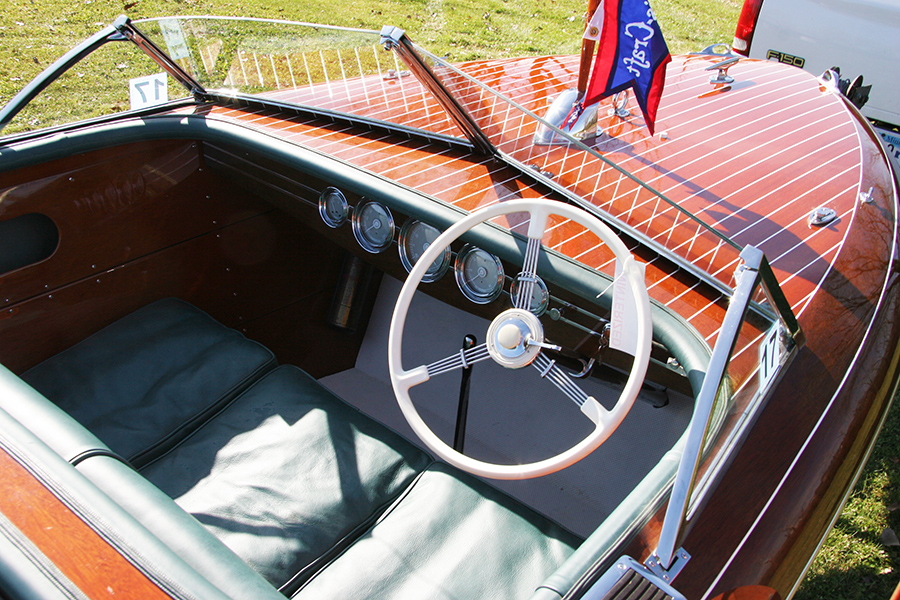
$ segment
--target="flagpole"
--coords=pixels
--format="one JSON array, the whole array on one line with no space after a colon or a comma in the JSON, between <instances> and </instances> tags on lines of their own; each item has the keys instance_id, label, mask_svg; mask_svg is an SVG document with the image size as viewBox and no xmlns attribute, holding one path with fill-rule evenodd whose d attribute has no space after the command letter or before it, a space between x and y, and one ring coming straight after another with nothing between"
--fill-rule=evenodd
<instances>
[{"instance_id":1,"label":"flagpole","mask_svg":"<svg viewBox=\"0 0 900 600\"><path fill-rule=\"evenodd\" d=\"M583 96L587 89L592 61L596 46L596 42L592 39L583 38L582 43L577 90L579 97ZM588 0L588 7L585 22L585 30L595 11L599 9L600 0Z\"/></svg>"}]
</instances>

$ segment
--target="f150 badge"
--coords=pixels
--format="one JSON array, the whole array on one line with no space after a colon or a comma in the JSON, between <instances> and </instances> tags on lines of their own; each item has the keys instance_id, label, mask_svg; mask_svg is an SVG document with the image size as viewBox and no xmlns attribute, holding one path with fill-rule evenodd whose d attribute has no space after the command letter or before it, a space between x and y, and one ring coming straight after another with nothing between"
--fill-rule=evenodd
<instances>
[{"instance_id":1,"label":"f150 badge","mask_svg":"<svg viewBox=\"0 0 900 600\"><path fill-rule=\"evenodd\" d=\"M801 68L805 65L805 60L803 57L795 56L779 51L769 49L766 55L767 60L771 60Z\"/></svg>"}]
</instances>

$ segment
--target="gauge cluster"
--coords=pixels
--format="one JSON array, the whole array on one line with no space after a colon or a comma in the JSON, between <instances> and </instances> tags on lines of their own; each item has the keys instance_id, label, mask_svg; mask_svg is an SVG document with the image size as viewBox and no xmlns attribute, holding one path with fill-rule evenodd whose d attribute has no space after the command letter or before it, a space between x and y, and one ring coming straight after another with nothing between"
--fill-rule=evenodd
<instances>
[{"instance_id":1,"label":"gauge cluster","mask_svg":"<svg viewBox=\"0 0 900 600\"><path fill-rule=\"evenodd\" d=\"M392 212L384 203L362 198L356 206L351 206L344 194L336 187L326 187L318 198L318 212L323 222L330 228L337 229L350 222L354 238L365 251L375 254L387 251L394 241L396 226ZM429 267L422 279L423 282L434 282L443 278L452 266L457 287L467 299L476 304L487 304L497 299L503 292L505 280L504 268L498 257L476 246L465 244L455 256L451 248L447 247ZM408 273L414 265L441 233L439 229L418 219L410 218L405 221L399 231L397 242L400 261ZM532 309L539 315L545 312L549 299L546 285L536 277L537 283L533 288ZM519 285L514 278L513 286Z\"/></svg>"}]
</instances>

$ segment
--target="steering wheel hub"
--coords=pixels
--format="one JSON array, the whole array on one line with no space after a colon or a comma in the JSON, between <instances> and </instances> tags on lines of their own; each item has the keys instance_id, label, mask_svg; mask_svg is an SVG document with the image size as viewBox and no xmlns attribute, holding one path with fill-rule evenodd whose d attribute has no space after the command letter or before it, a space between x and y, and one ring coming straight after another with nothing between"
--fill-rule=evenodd
<instances>
[{"instance_id":1,"label":"steering wheel hub","mask_svg":"<svg viewBox=\"0 0 900 600\"><path fill-rule=\"evenodd\" d=\"M528 365L536 358L540 351L540 346L528 343L531 341L539 343L543 342L543 330L539 319L529 311L516 308L512 308L503 312L495 318L488 329L486 342L488 350L492 358L500 365L512 369L517 369Z\"/></svg>"}]
</instances>

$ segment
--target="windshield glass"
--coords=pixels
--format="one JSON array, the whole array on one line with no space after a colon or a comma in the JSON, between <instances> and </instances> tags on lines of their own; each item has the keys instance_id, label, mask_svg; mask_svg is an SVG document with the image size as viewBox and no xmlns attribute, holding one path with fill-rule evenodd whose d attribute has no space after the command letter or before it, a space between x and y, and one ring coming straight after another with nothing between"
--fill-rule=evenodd
<instances>
[{"instance_id":1,"label":"windshield glass","mask_svg":"<svg viewBox=\"0 0 900 600\"><path fill-rule=\"evenodd\" d=\"M707 223L716 223L715 215L704 215L705 202L677 203L604 157L602 143L582 144L543 120L556 96L573 87L578 75L578 57L550 57L526 64L513 59L452 64L415 46L436 78L481 130L495 149L569 191L570 196L626 225L624 229L663 254L688 260L687 266L727 293L734 285L732 275L739 262L740 247ZM422 82L418 81L402 58L402 52L386 52L380 32L297 23L230 18L180 17L135 21L137 26L207 90L230 95L253 95L273 101L397 125L462 139L463 133ZM544 143L535 138L541 130L555 132L555 143Z\"/></svg>"},{"instance_id":2,"label":"windshield glass","mask_svg":"<svg viewBox=\"0 0 900 600\"><path fill-rule=\"evenodd\" d=\"M282 103L350 115L461 138L462 134L429 93L422 87L396 53L385 51L378 32L298 23L244 19L197 17L180 17L135 21L137 26L207 90L229 95L254 95Z\"/></svg>"},{"instance_id":3,"label":"windshield glass","mask_svg":"<svg viewBox=\"0 0 900 600\"><path fill-rule=\"evenodd\" d=\"M143 109L190 97L189 92L174 79L163 71L160 66L138 47L123 40L106 40L85 54L68 68L53 75L46 87L14 113L8 123L2 122L2 136L20 133L113 115L126 111ZM77 53L78 46L72 51Z\"/></svg>"}]
</instances>

